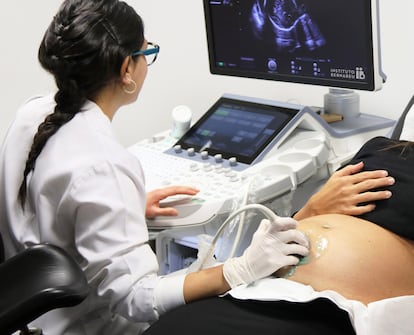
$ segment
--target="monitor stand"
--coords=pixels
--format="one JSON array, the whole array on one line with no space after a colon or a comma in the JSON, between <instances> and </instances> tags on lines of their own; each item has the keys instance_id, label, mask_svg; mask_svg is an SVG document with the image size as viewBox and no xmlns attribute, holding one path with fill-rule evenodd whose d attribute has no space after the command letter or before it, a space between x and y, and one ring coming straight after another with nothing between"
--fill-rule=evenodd
<instances>
[{"instance_id":1,"label":"monitor stand","mask_svg":"<svg viewBox=\"0 0 414 335\"><path fill-rule=\"evenodd\" d=\"M324 95L324 107L321 114L330 114L342 116L341 121L333 122L329 124L335 134L339 137L344 137L368 131L392 127L396 121L370 114L360 113L359 106L359 94L351 90L343 89L331 88L328 93Z\"/></svg>"}]
</instances>

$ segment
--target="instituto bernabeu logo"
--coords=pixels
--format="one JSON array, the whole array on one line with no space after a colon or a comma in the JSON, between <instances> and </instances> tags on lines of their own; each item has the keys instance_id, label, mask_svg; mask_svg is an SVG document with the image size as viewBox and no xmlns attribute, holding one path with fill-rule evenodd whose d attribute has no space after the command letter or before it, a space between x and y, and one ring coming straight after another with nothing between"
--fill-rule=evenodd
<instances>
[{"instance_id":1,"label":"instituto bernabeu logo","mask_svg":"<svg viewBox=\"0 0 414 335\"><path fill-rule=\"evenodd\" d=\"M354 69L338 69L334 68L330 70L330 74L331 78L345 79L358 80L365 80L366 76L363 68L361 67L357 67Z\"/></svg>"}]
</instances>

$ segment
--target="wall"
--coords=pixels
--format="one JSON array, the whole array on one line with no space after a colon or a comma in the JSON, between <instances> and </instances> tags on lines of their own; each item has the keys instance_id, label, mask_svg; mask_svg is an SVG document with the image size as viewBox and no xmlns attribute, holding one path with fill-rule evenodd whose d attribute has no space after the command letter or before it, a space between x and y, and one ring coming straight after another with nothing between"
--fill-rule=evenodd
<instances>
[{"instance_id":1,"label":"wall","mask_svg":"<svg viewBox=\"0 0 414 335\"><path fill-rule=\"evenodd\" d=\"M173 107L180 104L187 104L193 111L195 119L201 116L216 99L224 93L231 93L284 101L292 101L309 105L322 105L326 88L298 84L280 83L250 79L214 76L209 73L204 25L202 0L192 0L160 1L158 4L150 0L129 0L129 2L145 20L147 39L161 45L161 52L156 63L150 67L147 79L138 101L132 105L125 107L117 113L113 123L115 131L121 142L126 146L155 133L169 128L171 123L170 113ZM17 108L29 96L53 90L54 84L49 75L43 72L37 62L37 49L43 34L61 1L53 0L14 0L4 2L0 14L0 39L2 43L0 57L0 94L2 106L0 116L0 140L4 136L7 126L12 119ZM411 21L414 10L414 0L380 0L381 19L382 52L383 68L389 79L382 90L377 92L361 92L361 111L396 119L414 92L413 77L414 73L413 66L414 40Z\"/></svg>"}]
</instances>

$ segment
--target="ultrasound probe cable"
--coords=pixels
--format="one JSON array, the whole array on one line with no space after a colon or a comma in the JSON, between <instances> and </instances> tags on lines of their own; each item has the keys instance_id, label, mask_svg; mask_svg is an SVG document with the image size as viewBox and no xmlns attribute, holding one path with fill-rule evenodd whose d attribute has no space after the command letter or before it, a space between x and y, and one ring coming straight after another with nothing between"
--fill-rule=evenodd
<instances>
[{"instance_id":1,"label":"ultrasound probe cable","mask_svg":"<svg viewBox=\"0 0 414 335\"><path fill-rule=\"evenodd\" d=\"M245 221L245 211L240 215L240 219L239 221L235 238L233 242L233 245L228 257L229 258L233 257L235 255L236 249L240 240L242 233ZM249 180L246 191L244 193L243 199L241 205L242 207L247 205L248 199L250 192L251 186L255 178L253 175Z\"/></svg>"},{"instance_id":2,"label":"ultrasound probe cable","mask_svg":"<svg viewBox=\"0 0 414 335\"><path fill-rule=\"evenodd\" d=\"M277 221L278 217L272 210L265 206L260 204L248 204L234 211L222 224L217 231L209 247L208 251L200 261L195 271L198 271L202 269L204 264L209 256L213 254L216 244L225 227L237 216L249 210L257 210L261 212L264 216L272 222Z\"/></svg>"}]
</instances>

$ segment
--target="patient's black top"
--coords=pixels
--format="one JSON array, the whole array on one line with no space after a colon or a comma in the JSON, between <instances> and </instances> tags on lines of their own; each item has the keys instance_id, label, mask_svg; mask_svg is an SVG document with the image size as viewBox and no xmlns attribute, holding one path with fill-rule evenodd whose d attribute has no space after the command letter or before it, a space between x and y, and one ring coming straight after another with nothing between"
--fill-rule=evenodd
<instances>
[{"instance_id":1,"label":"patient's black top","mask_svg":"<svg viewBox=\"0 0 414 335\"><path fill-rule=\"evenodd\" d=\"M405 141L392 140L384 137L375 137L367 142L354 157L349 164L353 164L364 161L364 170L370 170L383 169L388 171L389 175L395 178L395 184L387 187L392 193L392 197L386 200L378 201L374 211L359 216L360 218L368 220L389 230L401 236L414 240L414 146L409 146L404 149L400 146L398 147L394 146Z\"/></svg>"}]
</instances>

